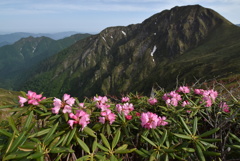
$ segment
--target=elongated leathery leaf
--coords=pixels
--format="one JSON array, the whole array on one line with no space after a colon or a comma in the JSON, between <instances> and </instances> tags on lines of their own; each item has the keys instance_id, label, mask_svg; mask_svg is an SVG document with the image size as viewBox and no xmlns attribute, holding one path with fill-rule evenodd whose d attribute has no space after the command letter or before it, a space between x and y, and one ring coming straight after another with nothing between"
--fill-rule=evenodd
<instances>
[{"instance_id":1,"label":"elongated leathery leaf","mask_svg":"<svg viewBox=\"0 0 240 161\"><path fill-rule=\"evenodd\" d=\"M196 135L197 128L198 122L198 118L196 117L194 117L193 128L193 135Z\"/></svg>"},{"instance_id":2,"label":"elongated leathery leaf","mask_svg":"<svg viewBox=\"0 0 240 161\"><path fill-rule=\"evenodd\" d=\"M78 143L81 147L86 153L90 154L90 152L89 148L81 139L76 136L78 135L75 135L75 138Z\"/></svg>"},{"instance_id":3,"label":"elongated leathery leaf","mask_svg":"<svg viewBox=\"0 0 240 161\"><path fill-rule=\"evenodd\" d=\"M114 137L112 143L112 149L114 149L118 142L120 137L121 133L120 129L118 129L115 136Z\"/></svg>"},{"instance_id":4,"label":"elongated leathery leaf","mask_svg":"<svg viewBox=\"0 0 240 161\"><path fill-rule=\"evenodd\" d=\"M192 133L186 124L182 117L179 117L181 122L183 125L185 129L188 133L188 134L192 135Z\"/></svg>"},{"instance_id":5,"label":"elongated leathery leaf","mask_svg":"<svg viewBox=\"0 0 240 161\"><path fill-rule=\"evenodd\" d=\"M197 136L199 137L206 137L213 134L219 130L221 128L217 128L213 129L204 133L200 135Z\"/></svg>"},{"instance_id":6,"label":"elongated leathery leaf","mask_svg":"<svg viewBox=\"0 0 240 161\"><path fill-rule=\"evenodd\" d=\"M150 144L155 147L157 147L157 145L151 141L151 140L146 137L142 135L141 137L145 140Z\"/></svg>"},{"instance_id":7,"label":"elongated leathery leaf","mask_svg":"<svg viewBox=\"0 0 240 161\"><path fill-rule=\"evenodd\" d=\"M110 145L106 137L101 133L100 135L103 142L105 146L109 149L111 149L110 146Z\"/></svg>"},{"instance_id":8,"label":"elongated leathery leaf","mask_svg":"<svg viewBox=\"0 0 240 161\"><path fill-rule=\"evenodd\" d=\"M57 122L51 129L50 131L45 137L43 141L45 143L55 132L57 128L59 123Z\"/></svg>"}]
</instances>

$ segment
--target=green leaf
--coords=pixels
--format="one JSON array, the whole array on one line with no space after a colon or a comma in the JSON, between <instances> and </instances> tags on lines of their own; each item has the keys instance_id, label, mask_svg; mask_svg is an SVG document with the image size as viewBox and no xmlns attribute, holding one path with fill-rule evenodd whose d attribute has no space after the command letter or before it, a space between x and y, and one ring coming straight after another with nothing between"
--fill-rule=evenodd
<instances>
[{"instance_id":1,"label":"green leaf","mask_svg":"<svg viewBox=\"0 0 240 161\"><path fill-rule=\"evenodd\" d=\"M86 126L83 130L85 133L93 137L97 137L95 134L95 133L91 128L87 127Z\"/></svg>"},{"instance_id":2,"label":"green leaf","mask_svg":"<svg viewBox=\"0 0 240 161\"><path fill-rule=\"evenodd\" d=\"M63 147L56 147L52 149L51 148L50 153L72 153L75 151L69 148Z\"/></svg>"},{"instance_id":3,"label":"green leaf","mask_svg":"<svg viewBox=\"0 0 240 161\"><path fill-rule=\"evenodd\" d=\"M9 124L13 130L17 135L19 135L19 131L17 129L12 117L8 117L10 118L8 120Z\"/></svg>"},{"instance_id":4,"label":"green leaf","mask_svg":"<svg viewBox=\"0 0 240 161\"><path fill-rule=\"evenodd\" d=\"M7 130L1 129L0 130L0 134L2 134L9 137L12 137L12 133L5 131Z\"/></svg>"},{"instance_id":5,"label":"green leaf","mask_svg":"<svg viewBox=\"0 0 240 161\"><path fill-rule=\"evenodd\" d=\"M71 131L69 135L67 140L66 145L67 147L69 145L72 139L75 134L76 130L76 125Z\"/></svg>"},{"instance_id":6,"label":"green leaf","mask_svg":"<svg viewBox=\"0 0 240 161\"><path fill-rule=\"evenodd\" d=\"M201 161L205 161L205 158L202 151L201 147L197 144L194 145L196 145L196 149L198 156Z\"/></svg>"},{"instance_id":7,"label":"green leaf","mask_svg":"<svg viewBox=\"0 0 240 161\"><path fill-rule=\"evenodd\" d=\"M157 145L151 141L151 140L146 137L142 135L141 136L142 138L150 144L155 147L157 147Z\"/></svg>"},{"instance_id":8,"label":"green leaf","mask_svg":"<svg viewBox=\"0 0 240 161\"><path fill-rule=\"evenodd\" d=\"M28 129L28 128L32 122L33 115L33 111L31 111L27 118L24 126L23 129Z\"/></svg>"},{"instance_id":9,"label":"green leaf","mask_svg":"<svg viewBox=\"0 0 240 161\"><path fill-rule=\"evenodd\" d=\"M112 132L111 131L110 125L108 124L106 124L107 132L108 136L110 136Z\"/></svg>"},{"instance_id":10,"label":"green leaf","mask_svg":"<svg viewBox=\"0 0 240 161\"><path fill-rule=\"evenodd\" d=\"M118 159L113 155L111 155L110 160L111 161L118 161Z\"/></svg>"},{"instance_id":11,"label":"green leaf","mask_svg":"<svg viewBox=\"0 0 240 161\"><path fill-rule=\"evenodd\" d=\"M195 149L191 148L181 148L185 151L190 152L195 152Z\"/></svg>"},{"instance_id":12,"label":"green leaf","mask_svg":"<svg viewBox=\"0 0 240 161\"><path fill-rule=\"evenodd\" d=\"M113 139L112 144L112 151L114 149L118 142L120 137L121 133L120 129L118 129Z\"/></svg>"},{"instance_id":13,"label":"green leaf","mask_svg":"<svg viewBox=\"0 0 240 161\"><path fill-rule=\"evenodd\" d=\"M118 147L115 151L119 150L123 150L127 149L128 145L129 144L123 144L122 146Z\"/></svg>"},{"instance_id":14,"label":"green leaf","mask_svg":"<svg viewBox=\"0 0 240 161\"><path fill-rule=\"evenodd\" d=\"M33 152L29 152L17 151L19 152L15 152L10 154L3 158L3 160L10 160L14 159L27 158L25 157L32 153Z\"/></svg>"},{"instance_id":15,"label":"green leaf","mask_svg":"<svg viewBox=\"0 0 240 161\"><path fill-rule=\"evenodd\" d=\"M60 145L65 146L66 142L67 142L68 136L69 136L71 131L70 131L65 135L61 137L63 137L63 141L61 138L62 144Z\"/></svg>"},{"instance_id":16,"label":"green leaf","mask_svg":"<svg viewBox=\"0 0 240 161\"><path fill-rule=\"evenodd\" d=\"M3 105L5 106L0 106L0 109L9 108L11 108L15 106L16 105Z\"/></svg>"},{"instance_id":17,"label":"green leaf","mask_svg":"<svg viewBox=\"0 0 240 161\"><path fill-rule=\"evenodd\" d=\"M111 149L110 145L106 137L101 133L100 135L103 142L105 146L109 149Z\"/></svg>"},{"instance_id":18,"label":"green leaf","mask_svg":"<svg viewBox=\"0 0 240 161\"><path fill-rule=\"evenodd\" d=\"M183 139L192 140L192 137L188 135L180 134L173 133L173 135L177 136L178 137Z\"/></svg>"},{"instance_id":19,"label":"green leaf","mask_svg":"<svg viewBox=\"0 0 240 161\"><path fill-rule=\"evenodd\" d=\"M95 139L92 146L92 152L94 152L97 148L97 139Z\"/></svg>"},{"instance_id":20,"label":"green leaf","mask_svg":"<svg viewBox=\"0 0 240 161\"><path fill-rule=\"evenodd\" d=\"M156 161L157 160L156 155L157 157L157 153L155 152L153 152L150 156L149 161Z\"/></svg>"},{"instance_id":21,"label":"green leaf","mask_svg":"<svg viewBox=\"0 0 240 161\"><path fill-rule=\"evenodd\" d=\"M46 134L50 132L49 131L53 128L47 128L49 129L45 129L37 132L29 136L29 138L38 137Z\"/></svg>"},{"instance_id":22,"label":"green leaf","mask_svg":"<svg viewBox=\"0 0 240 161\"><path fill-rule=\"evenodd\" d=\"M51 129L51 130L44 138L43 143L45 143L55 132L58 126L59 122L57 122Z\"/></svg>"},{"instance_id":23,"label":"green leaf","mask_svg":"<svg viewBox=\"0 0 240 161\"><path fill-rule=\"evenodd\" d=\"M183 125L185 129L188 133L188 134L192 135L192 133L189 129L182 117L179 117L181 122Z\"/></svg>"},{"instance_id":24,"label":"green leaf","mask_svg":"<svg viewBox=\"0 0 240 161\"><path fill-rule=\"evenodd\" d=\"M140 150L135 150L136 153L141 156L145 158L150 156L148 156L148 155Z\"/></svg>"},{"instance_id":25,"label":"green leaf","mask_svg":"<svg viewBox=\"0 0 240 161\"><path fill-rule=\"evenodd\" d=\"M235 139L236 141L240 143L240 139L235 135L231 133L229 133L231 137Z\"/></svg>"},{"instance_id":26,"label":"green leaf","mask_svg":"<svg viewBox=\"0 0 240 161\"><path fill-rule=\"evenodd\" d=\"M97 142L97 146L104 151L107 152L110 150L106 148L102 145L98 143Z\"/></svg>"},{"instance_id":27,"label":"green leaf","mask_svg":"<svg viewBox=\"0 0 240 161\"><path fill-rule=\"evenodd\" d=\"M222 140L220 139L205 139L199 138L199 140L207 142L218 142Z\"/></svg>"},{"instance_id":28,"label":"green leaf","mask_svg":"<svg viewBox=\"0 0 240 161\"><path fill-rule=\"evenodd\" d=\"M165 141L167 137L167 130L165 129L163 134L159 142L159 145L162 146Z\"/></svg>"},{"instance_id":29,"label":"green leaf","mask_svg":"<svg viewBox=\"0 0 240 161\"><path fill-rule=\"evenodd\" d=\"M209 151L203 151L203 154L207 156L221 156L221 153Z\"/></svg>"},{"instance_id":30,"label":"green leaf","mask_svg":"<svg viewBox=\"0 0 240 161\"><path fill-rule=\"evenodd\" d=\"M36 159L44 156L43 152L35 152L35 153L27 157L27 159Z\"/></svg>"},{"instance_id":31,"label":"green leaf","mask_svg":"<svg viewBox=\"0 0 240 161\"><path fill-rule=\"evenodd\" d=\"M137 148L134 148L132 149L119 150L115 150L114 153L121 154L125 154L134 152L136 149Z\"/></svg>"},{"instance_id":32,"label":"green leaf","mask_svg":"<svg viewBox=\"0 0 240 161\"><path fill-rule=\"evenodd\" d=\"M196 117L194 117L193 128L193 133L194 137L196 134L198 122L198 118Z\"/></svg>"},{"instance_id":33,"label":"green leaf","mask_svg":"<svg viewBox=\"0 0 240 161\"><path fill-rule=\"evenodd\" d=\"M50 149L51 151L51 149L56 147L58 142L59 142L60 138L61 137L56 137L51 143L48 147Z\"/></svg>"},{"instance_id":34,"label":"green leaf","mask_svg":"<svg viewBox=\"0 0 240 161\"><path fill-rule=\"evenodd\" d=\"M81 147L86 153L90 154L90 151L88 146L79 138L78 138L76 134L75 133L75 138L78 143Z\"/></svg>"},{"instance_id":35,"label":"green leaf","mask_svg":"<svg viewBox=\"0 0 240 161\"><path fill-rule=\"evenodd\" d=\"M213 129L204 133L200 135L198 135L199 138L204 137L206 137L213 134L219 130L221 128L216 128L214 129Z\"/></svg>"},{"instance_id":36,"label":"green leaf","mask_svg":"<svg viewBox=\"0 0 240 161\"><path fill-rule=\"evenodd\" d=\"M27 138L26 133L26 131L25 131L19 135L13 142L11 148L10 147L9 152L13 152L12 151L16 150L16 148L20 145L24 144L24 142L25 142Z\"/></svg>"},{"instance_id":37,"label":"green leaf","mask_svg":"<svg viewBox=\"0 0 240 161\"><path fill-rule=\"evenodd\" d=\"M90 155L89 157L89 155L84 155L86 156L82 156L82 157L77 159L76 161L85 161L89 160Z\"/></svg>"}]
</instances>

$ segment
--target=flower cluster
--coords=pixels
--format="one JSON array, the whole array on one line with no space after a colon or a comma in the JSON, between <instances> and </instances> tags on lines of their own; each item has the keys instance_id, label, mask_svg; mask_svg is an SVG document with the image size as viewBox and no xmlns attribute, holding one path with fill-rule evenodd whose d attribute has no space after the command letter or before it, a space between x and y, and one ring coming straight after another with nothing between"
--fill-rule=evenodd
<instances>
[{"instance_id":1,"label":"flower cluster","mask_svg":"<svg viewBox=\"0 0 240 161\"><path fill-rule=\"evenodd\" d=\"M116 115L109 109L110 107L111 106L107 104L108 99L107 98L106 96L102 97L103 96L97 96L99 97L94 97L94 99L92 100L96 101L96 107L101 109L101 113L100 114L101 116L99 118L99 122L103 124L105 124L106 121L109 121L110 125L111 124L115 121L116 117Z\"/></svg>"},{"instance_id":2,"label":"flower cluster","mask_svg":"<svg viewBox=\"0 0 240 161\"><path fill-rule=\"evenodd\" d=\"M227 104L226 102L221 102L220 105L220 107L224 112L229 113L230 112L230 108Z\"/></svg>"},{"instance_id":3,"label":"flower cluster","mask_svg":"<svg viewBox=\"0 0 240 161\"><path fill-rule=\"evenodd\" d=\"M130 103L124 103L123 105L119 104L116 105L116 111L119 113L123 113L125 117L126 116L127 116L129 117L128 118L130 117L128 115L129 115L130 112L134 110L134 107L132 103L128 104Z\"/></svg>"},{"instance_id":4,"label":"flower cluster","mask_svg":"<svg viewBox=\"0 0 240 161\"><path fill-rule=\"evenodd\" d=\"M174 106L178 106L178 102L182 100L181 95L175 91L171 91L170 93L165 93L163 96L163 100L165 100L167 105L169 106L170 105Z\"/></svg>"},{"instance_id":5,"label":"flower cluster","mask_svg":"<svg viewBox=\"0 0 240 161\"><path fill-rule=\"evenodd\" d=\"M125 103L123 102L129 102L130 100L130 98L128 97L122 97L122 98L121 102Z\"/></svg>"},{"instance_id":6,"label":"flower cluster","mask_svg":"<svg viewBox=\"0 0 240 161\"><path fill-rule=\"evenodd\" d=\"M156 98L150 98L149 97L148 102L150 105L154 105L158 102Z\"/></svg>"},{"instance_id":7,"label":"flower cluster","mask_svg":"<svg viewBox=\"0 0 240 161\"><path fill-rule=\"evenodd\" d=\"M72 96L71 98L70 95L66 94L65 93L62 99L63 100L57 99L59 98L54 98L53 103L54 107L52 109L52 113L57 114L58 114L61 108L62 108L62 112L65 113L71 113L72 111L72 107L75 102L75 100Z\"/></svg>"},{"instance_id":8,"label":"flower cluster","mask_svg":"<svg viewBox=\"0 0 240 161\"><path fill-rule=\"evenodd\" d=\"M28 91L27 95L26 93L27 98L19 96L18 95L19 99L19 102L21 107L25 106L24 105L24 103L28 102L28 104L37 105L39 105L39 102L45 99L46 99L46 97L42 97L42 94L36 94L36 92Z\"/></svg>"},{"instance_id":9,"label":"flower cluster","mask_svg":"<svg viewBox=\"0 0 240 161\"><path fill-rule=\"evenodd\" d=\"M158 126L164 126L168 124L169 123L165 121L166 119L166 117L162 116L164 117L161 117L154 113L150 112L145 112L147 113L142 113L141 116L141 123L142 127L149 129L154 129Z\"/></svg>"},{"instance_id":10,"label":"flower cluster","mask_svg":"<svg viewBox=\"0 0 240 161\"><path fill-rule=\"evenodd\" d=\"M217 91L215 91L211 89L211 90L196 89L194 90L195 94L202 95L203 99L203 101L207 104L204 106L208 107L211 107L218 95Z\"/></svg>"},{"instance_id":11,"label":"flower cluster","mask_svg":"<svg viewBox=\"0 0 240 161\"><path fill-rule=\"evenodd\" d=\"M69 117L74 120L69 120L68 123L72 129L74 124L78 124L81 125L82 128L80 129L83 130L87 125L88 123L89 125L90 119L90 115L85 112L86 111L81 110L77 110L76 113L76 114L71 113L70 112Z\"/></svg>"}]
</instances>

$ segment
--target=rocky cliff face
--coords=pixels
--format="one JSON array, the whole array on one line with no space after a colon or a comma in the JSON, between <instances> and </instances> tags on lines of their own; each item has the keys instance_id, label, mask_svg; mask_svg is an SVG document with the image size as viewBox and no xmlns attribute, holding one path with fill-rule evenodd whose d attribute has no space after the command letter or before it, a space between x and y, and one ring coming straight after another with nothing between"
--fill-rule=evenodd
<instances>
[{"instance_id":1,"label":"rocky cliff face","mask_svg":"<svg viewBox=\"0 0 240 161\"><path fill-rule=\"evenodd\" d=\"M61 52L42 63L41 67L37 70L35 75L25 84L24 89L30 89L38 91L44 91L45 94L53 96L60 95L66 92L80 97L87 96L91 96L97 94L119 94L132 91L149 92L154 83L165 85L166 83L163 77L167 71L170 75L175 70L171 63L176 58L194 49L202 44L220 27L224 25L229 26L233 25L213 10L204 8L198 5L193 6L175 7L170 10L166 10L147 19L140 24L126 26L110 27L105 29L98 34L87 38L78 42L69 48ZM174 82L177 75L174 76Z\"/></svg>"}]
</instances>

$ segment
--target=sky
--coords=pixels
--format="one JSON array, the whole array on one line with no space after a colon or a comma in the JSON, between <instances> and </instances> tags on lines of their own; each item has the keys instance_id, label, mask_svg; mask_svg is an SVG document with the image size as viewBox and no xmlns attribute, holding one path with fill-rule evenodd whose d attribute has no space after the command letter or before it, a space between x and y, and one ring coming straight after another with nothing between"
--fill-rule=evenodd
<instances>
[{"instance_id":1,"label":"sky","mask_svg":"<svg viewBox=\"0 0 240 161\"><path fill-rule=\"evenodd\" d=\"M69 31L74 31L82 33L98 33L107 27L116 26L127 26L127 25L140 23L151 16L166 9L170 9L176 6L181 6L199 4L204 7L213 9L234 24L240 24L240 0L167 0L0 0L0 34L5 33L21 32L42 33L53 33Z\"/></svg>"}]
</instances>

